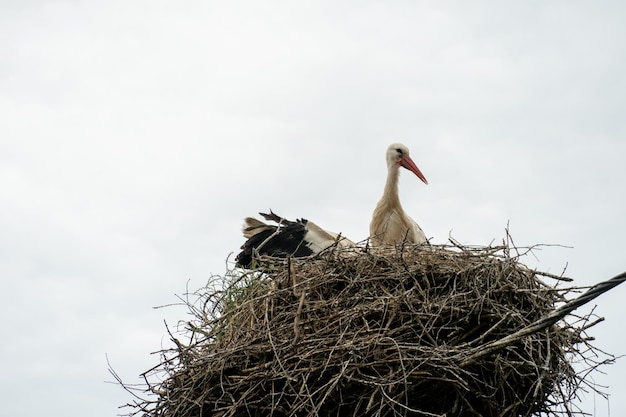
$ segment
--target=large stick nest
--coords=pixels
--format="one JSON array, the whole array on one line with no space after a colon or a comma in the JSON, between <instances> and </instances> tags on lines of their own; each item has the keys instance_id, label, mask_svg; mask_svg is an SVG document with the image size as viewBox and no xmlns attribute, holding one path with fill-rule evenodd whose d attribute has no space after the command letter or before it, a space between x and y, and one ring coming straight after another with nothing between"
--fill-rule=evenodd
<instances>
[{"instance_id":1,"label":"large stick nest","mask_svg":"<svg viewBox=\"0 0 626 417\"><path fill-rule=\"evenodd\" d=\"M398 248L385 253L364 250L356 254L331 251L309 259L261 259L255 271L233 270L222 279L217 289L206 288L192 301L186 300L194 319L185 323L185 344L172 335L176 348L162 351L163 363L145 374L150 398L133 403L134 412L153 417L266 416L493 416L572 415L570 402L576 395L586 373L600 363L585 331L591 324L591 315L557 323L496 348L484 348L553 312L572 290L543 282L551 279L556 284L567 279L530 270L518 261L518 253L508 247L472 248L428 245ZM572 366L573 360L584 364L577 372Z\"/></svg>"}]
</instances>

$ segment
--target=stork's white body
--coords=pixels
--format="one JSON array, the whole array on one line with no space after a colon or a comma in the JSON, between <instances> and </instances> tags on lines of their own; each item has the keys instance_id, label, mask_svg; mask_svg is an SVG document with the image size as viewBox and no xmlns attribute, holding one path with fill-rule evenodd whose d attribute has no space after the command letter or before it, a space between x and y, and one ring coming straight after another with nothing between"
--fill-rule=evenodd
<instances>
[{"instance_id":1,"label":"stork's white body","mask_svg":"<svg viewBox=\"0 0 626 417\"><path fill-rule=\"evenodd\" d=\"M403 145L395 143L389 146L387 153L387 163L388 173L383 194L374 211L370 227L370 243L375 246L392 245L403 243L412 243L419 244L427 242L426 236L418 224L406 214L401 205L398 192L399 172L400 167L404 167L415 173L421 180L427 184L426 179L409 156L409 150Z\"/></svg>"}]
</instances>

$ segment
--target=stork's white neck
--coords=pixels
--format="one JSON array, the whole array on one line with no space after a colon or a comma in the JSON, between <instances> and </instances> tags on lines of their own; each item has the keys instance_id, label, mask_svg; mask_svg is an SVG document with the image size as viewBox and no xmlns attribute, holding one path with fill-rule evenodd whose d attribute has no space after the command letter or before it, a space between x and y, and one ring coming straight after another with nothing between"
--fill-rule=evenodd
<instances>
[{"instance_id":1,"label":"stork's white neck","mask_svg":"<svg viewBox=\"0 0 626 417\"><path fill-rule=\"evenodd\" d=\"M401 209L399 197L398 185L399 181L399 165L396 163L389 163L388 166L388 173L382 197L378 204L380 206L394 206Z\"/></svg>"}]
</instances>

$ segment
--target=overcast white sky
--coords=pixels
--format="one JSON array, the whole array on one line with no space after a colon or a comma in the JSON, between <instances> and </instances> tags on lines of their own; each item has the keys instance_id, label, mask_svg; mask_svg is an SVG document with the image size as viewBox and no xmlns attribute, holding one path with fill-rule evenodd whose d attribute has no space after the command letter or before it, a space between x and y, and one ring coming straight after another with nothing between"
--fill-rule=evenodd
<instances>
[{"instance_id":1,"label":"overcast white sky","mask_svg":"<svg viewBox=\"0 0 626 417\"><path fill-rule=\"evenodd\" d=\"M152 309L178 300L175 295L200 288L212 274L223 274L227 255L239 248L242 218L270 208L287 217L305 217L357 241L367 236L370 215L381 193L385 174L384 152L389 142L404 142L429 181L428 187L406 173L400 178L403 206L436 244L445 242L450 232L464 244L485 244L502 239L507 221L517 245L553 243L573 248L546 248L527 260L529 265L558 274L564 269L582 286L605 280L625 270L626 200L626 3L622 1L388 1L270 1L43 1L0 2L0 313L4 324L0 355L0 416L113 416L131 397L111 382L104 354L127 383L141 382L137 376L157 363L156 350L169 345L164 324L187 318L184 308ZM625 355L626 285L597 298L597 313L607 319L591 331L598 347L617 355ZM588 394L583 409L598 417L626 415L626 358L594 377L609 388L610 401Z\"/></svg>"}]
</instances>

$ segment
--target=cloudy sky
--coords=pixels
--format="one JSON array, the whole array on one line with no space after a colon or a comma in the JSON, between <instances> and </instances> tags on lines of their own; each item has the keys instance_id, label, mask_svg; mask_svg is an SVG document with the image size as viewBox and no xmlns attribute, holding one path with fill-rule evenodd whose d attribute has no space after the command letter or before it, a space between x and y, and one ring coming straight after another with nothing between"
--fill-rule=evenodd
<instances>
[{"instance_id":1,"label":"cloudy sky","mask_svg":"<svg viewBox=\"0 0 626 417\"><path fill-rule=\"evenodd\" d=\"M46 1L0 2L0 312L4 324L0 355L0 416L114 416L131 397L110 381L105 354L126 383L140 383L139 374L159 362L154 352L169 346L164 325L187 319L184 307L153 308L178 302L177 296L202 287L212 274L224 274L227 256L239 248L242 218L270 208L287 217L305 217L357 241L367 236L370 215L382 191L385 173L384 153L389 142L404 142L429 181L428 187L406 173L401 179L401 200L434 243L444 243L450 234L462 243L483 245L502 240L507 222L517 245L552 244L525 260L532 267L559 274L563 269L582 286L605 280L625 270L626 200L626 3L619 1L390 1L229 1ZM596 313L607 320L590 331L598 347L617 355L625 355L626 285L597 298ZM626 416L626 358L592 376L610 395L609 401L590 393L582 407L595 416Z\"/></svg>"}]
</instances>

